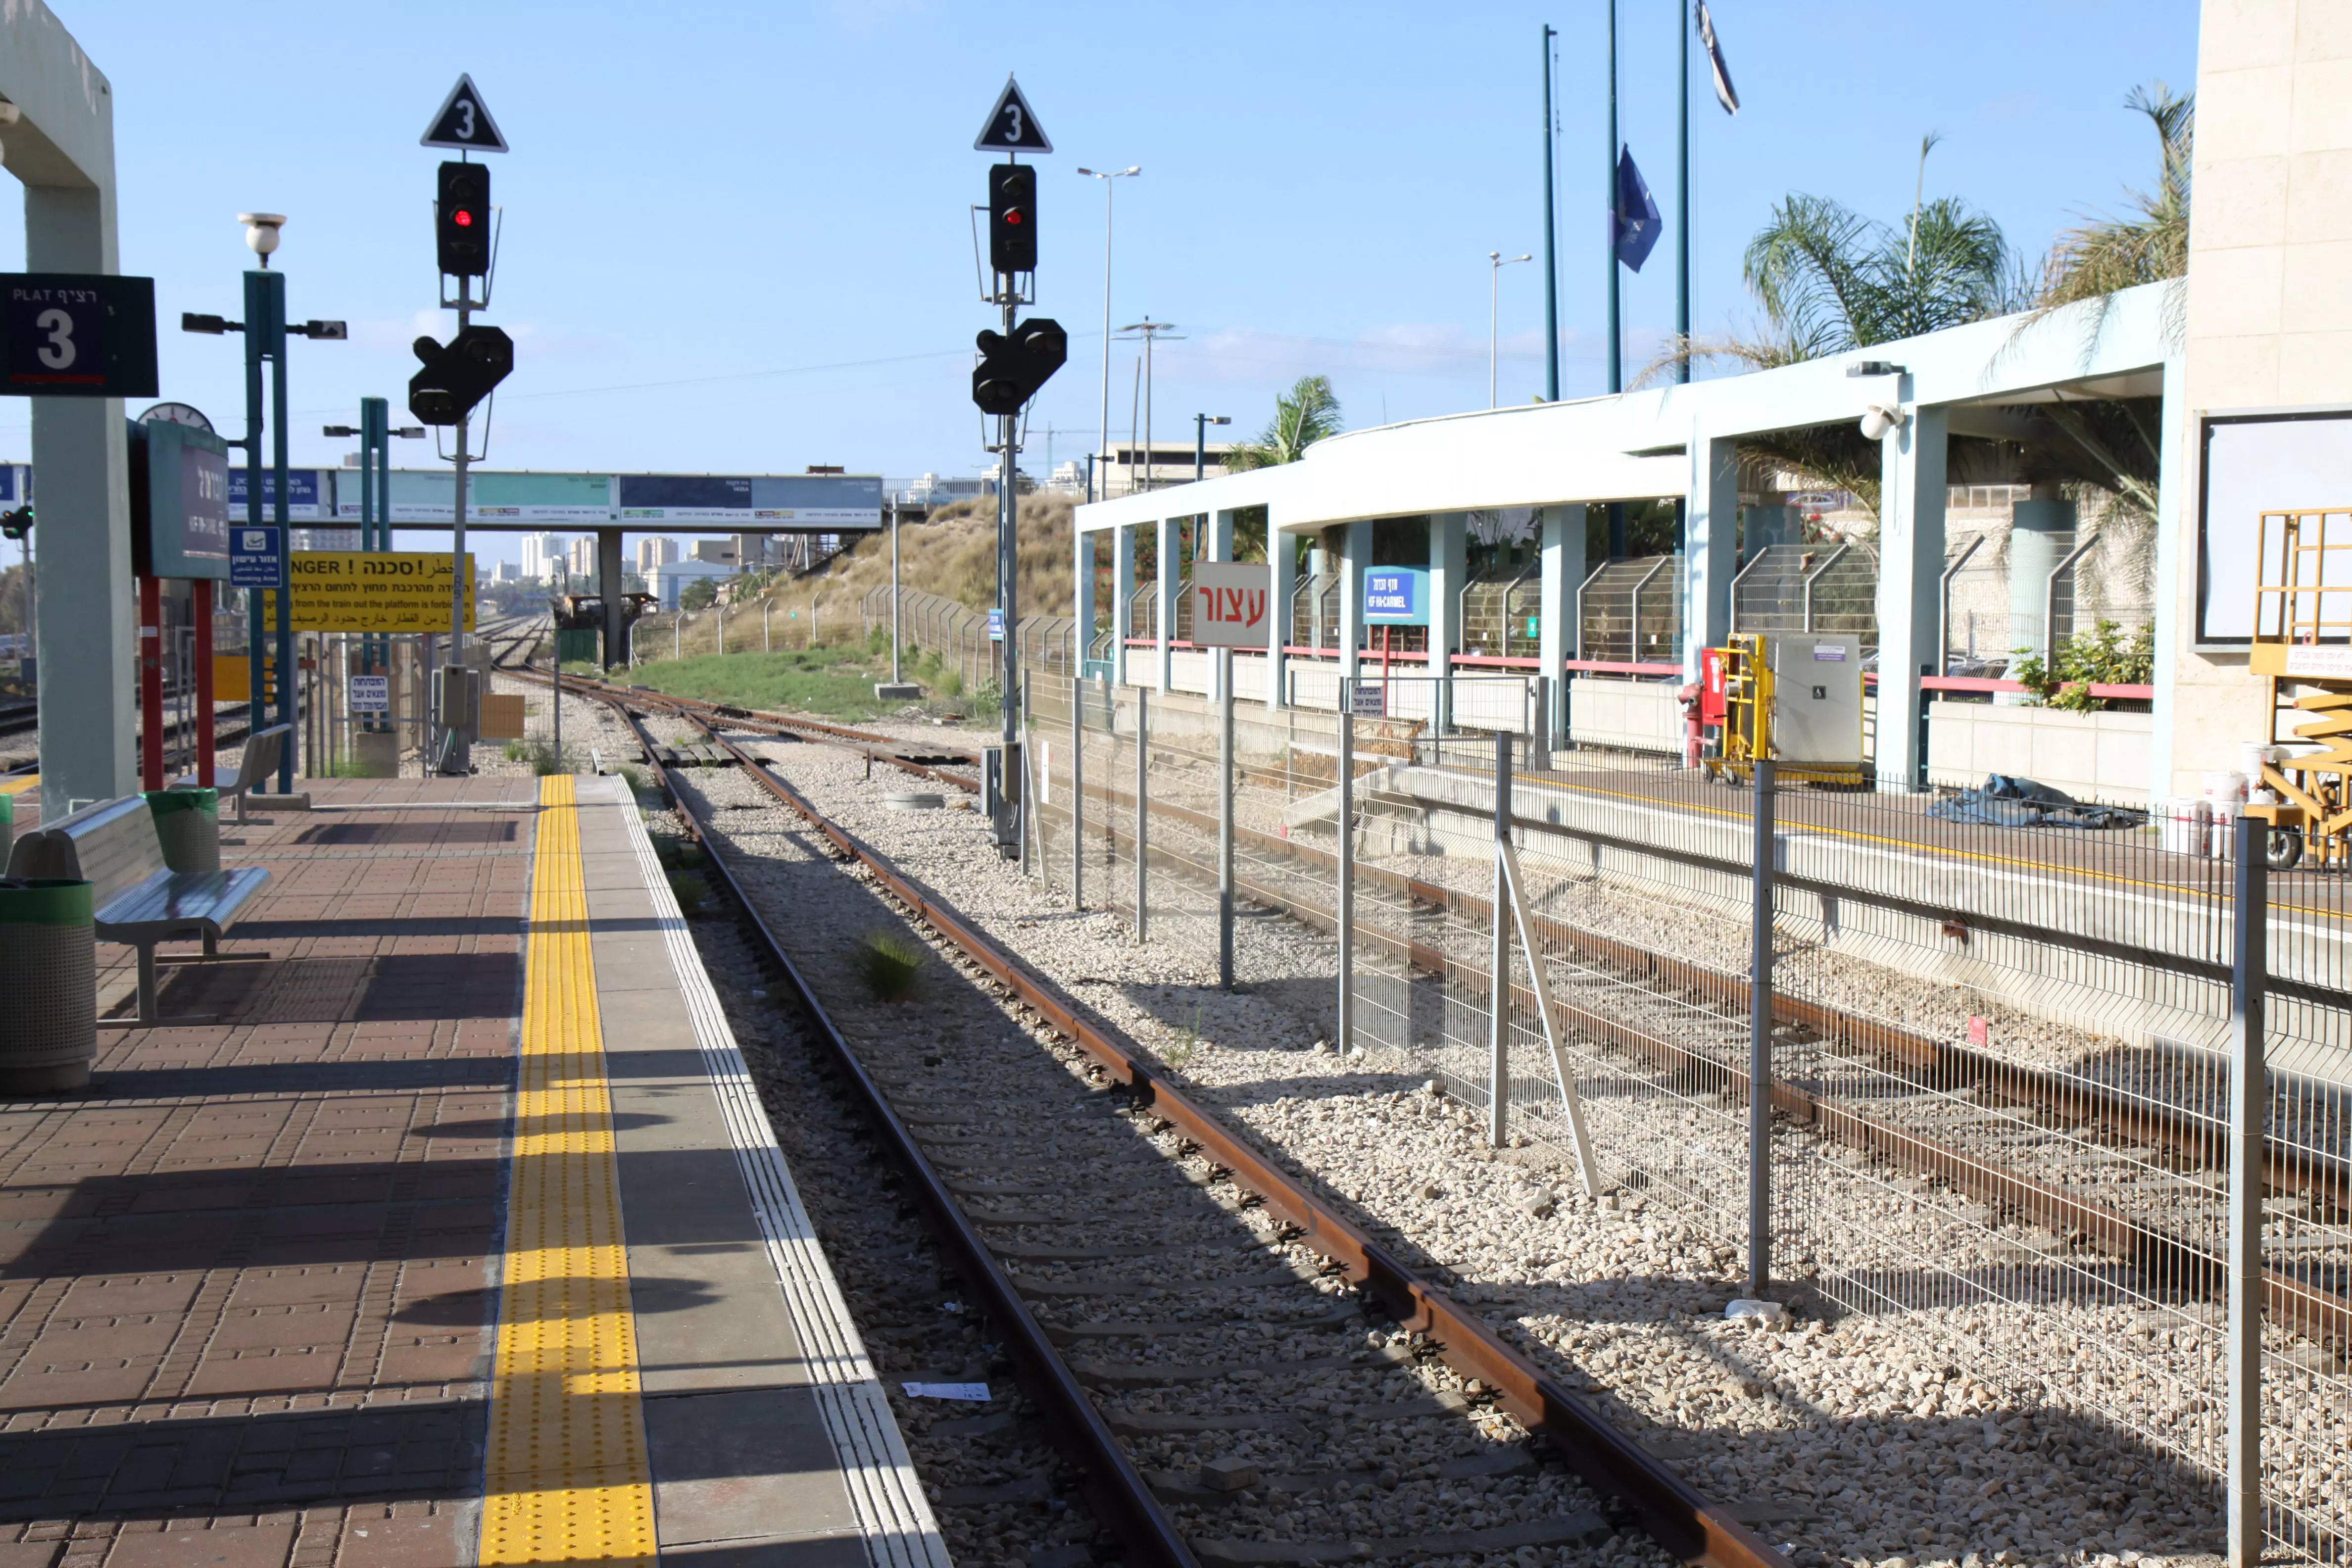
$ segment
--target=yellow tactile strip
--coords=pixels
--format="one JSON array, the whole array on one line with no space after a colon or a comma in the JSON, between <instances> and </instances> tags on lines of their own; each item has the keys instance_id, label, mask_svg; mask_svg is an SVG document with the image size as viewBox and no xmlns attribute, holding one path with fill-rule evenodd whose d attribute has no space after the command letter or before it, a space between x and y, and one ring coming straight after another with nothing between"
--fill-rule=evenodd
<instances>
[{"instance_id":1,"label":"yellow tactile strip","mask_svg":"<svg viewBox=\"0 0 2352 1568\"><path fill-rule=\"evenodd\" d=\"M504 1272L488 1426L480 1564L583 1563L653 1565L656 1543L608 1090L590 939L574 780L556 774L542 779L535 843Z\"/></svg>"}]
</instances>

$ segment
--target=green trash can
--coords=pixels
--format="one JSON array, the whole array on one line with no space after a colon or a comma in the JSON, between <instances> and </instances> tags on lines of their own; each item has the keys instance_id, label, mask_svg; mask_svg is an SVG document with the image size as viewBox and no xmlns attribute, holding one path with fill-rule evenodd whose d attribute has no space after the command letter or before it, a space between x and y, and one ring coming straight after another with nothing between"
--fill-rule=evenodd
<instances>
[{"instance_id":1,"label":"green trash can","mask_svg":"<svg viewBox=\"0 0 2352 1568\"><path fill-rule=\"evenodd\" d=\"M192 787L149 792L145 794L166 866L173 872L217 871L221 868L217 789Z\"/></svg>"},{"instance_id":2,"label":"green trash can","mask_svg":"<svg viewBox=\"0 0 2352 1568\"><path fill-rule=\"evenodd\" d=\"M95 950L92 885L87 880L0 878L0 1096L26 1096L78 1089L89 1083L96 1040Z\"/></svg>"}]
</instances>

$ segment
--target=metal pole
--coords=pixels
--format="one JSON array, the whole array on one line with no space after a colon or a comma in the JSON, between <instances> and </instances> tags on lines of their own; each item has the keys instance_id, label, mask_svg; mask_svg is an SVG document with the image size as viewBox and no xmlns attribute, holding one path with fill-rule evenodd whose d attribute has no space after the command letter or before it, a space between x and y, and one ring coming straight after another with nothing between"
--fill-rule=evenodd
<instances>
[{"instance_id":1,"label":"metal pole","mask_svg":"<svg viewBox=\"0 0 2352 1568\"><path fill-rule=\"evenodd\" d=\"M1748 1297L1761 1300L1770 1281L1770 1109L1772 1077L1774 866L1774 763L1767 757L1755 761L1751 883L1751 998L1749 1071L1749 1187Z\"/></svg>"},{"instance_id":2,"label":"metal pole","mask_svg":"<svg viewBox=\"0 0 2352 1568\"><path fill-rule=\"evenodd\" d=\"M1689 66L1689 45L1693 18L1680 0L1674 4L1679 25L1678 129L1676 334L1682 353L1676 367L1676 382L1687 384L1691 375L1687 351L1690 338Z\"/></svg>"},{"instance_id":3,"label":"metal pole","mask_svg":"<svg viewBox=\"0 0 2352 1568\"><path fill-rule=\"evenodd\" d=\"M1134 742L1136 750L1134 821L1134 899L1136 939L1141 943L1148 935L1148 769L1149 689L1140 687L1136 689L1137 706Z\"/></svg>"},{"instance_id":4,"label":"metal pole","mask_svg":"<svg viewBox=\"0 0 2352 1568\"><path fill-rule=\"evenodd\" d=\"M463 668L465 611L468 586L464 569L467 550L467 482L469 458L469 412L458 418L456 428L451 656L451 668ZM448 715L445 709L445 772L460 775L470 772L470 755L462 753L457 727L447 723ZM458 331L461 337L468 326L472 306L469 280L461 278L457 315ZM559 633L555 661L560 691L561 648Z\"/></svg>"},{"instance_id":5,"label":"metal pole","mask_svg":"<svg viewBox=\"0 0 2352 1568\"><path fill-rule=\"evenodd\" d=\"M263 439L265 426L262 365L266 343L267 294L250 271L246 276L246 308L247 434L243 442L247 466L247 524L255 529L264 526ZM265 700L265 591L248 587L245 592L248 670L248 734L268 726Z\"/></svg>"},{"instance_id":6,"label":"metal pole","mask_svg":"<svg viewBox=\"0 0 2352 1568\"><path fill-rule=\"evenodd\" d=\"M1233 649L1223 647L1215 651L1220 694L1218 886L1219 889L1219 973L1221 988L1230 991L1234 986L1235 864L1235 718L1233 682Z\"/></svg>"},{"instance_id":7,"label":"metal pole","mask_svg":"<svg viewBox=\"0 0 2352 1568\"><path fill-rule=\"evenodd\" d=\"M1018 858L1020 872L1025 877L1034 875L1040 868L1033 864L1030 847L1028 799L1024 769L1023 786L1013 795L1015 807L1024 820L1019 834ZM1019 732L1025 753L1030 730L1030 693L1025 680L1021 683L1018 700L1019 710Z\"/></svg>"},{"instance_id":8,"label":"metal pole","mask_svg":"<svg viewBox=\"0 0 2352 1568\"><path fill-rule=\"evenodd\" d=\"M1100 430L1097 451L1105 467L1108 463L1108 401L1113 340L1111 331L1111 304L1113 216L1117 174L1112 172L1103 177L1106 197L1105 289L1103 309L1103 336L1105 344L1100 393ZM1106 472L1104 482L1105 500L1107 498L1108 477Z\"/></svg>"},{"instance_id":9,"label":"metal pole","mask_svg":"<svg viewBox=\"0 0 2352 1568\"><path fill-rule=\"evenodd\" d=\"M1617 253L1614 218L1603 227L1607 256L1607 390L1613 395L1623 391L1620 320L1621 289L1620 268ZM1613 215L1617 209L1616 167L1619 154L1617 87L1617 0L1609 0L1607 10L1607 114L1608 145L1606 152L1607 211ZM1612 558L1622 553L1612 536Z\"/></svg>"},{"instance_id":10,"label":"metal pole","mask_svg":"<svg viewBox=\"0 0 2352 1568\"><path fill-rule=\"evenodd\" d=\"M1497 386L1496 361L1498 349L1497 328L1498 320L1499 252L1490 252L1490 327L1489 406L1491 411L1496 406Z\"/></svg>"},{"instance_id":11,"label":"metal pole","mask_svg":"<svg viewBox=\"0 0 2352 1568\"><path fill-rule=\"evenodd\" d=\"M1353 888L1354 876L1352 761L1353 744L1352 679L1342 679L1339 683L1337 773L1337 872L1335 897L1339 969L1337 1046L1342 1055L1351 1047L1354 1026L1353 964L1354 949Z\"/></svg>"},{"instance_id":12,"label":"metal pole","mask_svg":"<svg viewBox=\"0 0 2352 1568\"><path fill-rule=\"evenodd\" d=\"M1512 735L1500 731L1496 737L1494 830L1496 843L1491 918L1489 1056L1490 1104L1487 1132L1490 1147L1504 1147L1508 1136L1510 945L1510 930L1503 847L1510 841L1512 758ZM1537 955L1529 953L1531 966Z\"/></svg>"},{"instance_id":13,"label":"metal pole","mask_svg":"<svg viewBox=\"0 0 2352 1568\"><path fill-rule=\"evenodd\" d=\"M559 653L552 664L551 700L553 720L553 761L560 769L562 765L562 661Z\"/></svg>"},{"instance_id":14,"label":"metal pole","mask_svg":"<svg viewBox=\"0 0 2352 1568\"><path fill-rule=\"evenodd\" d=\"M901 623L900 555L899 514L894 497L890 504L891 593L891 679L893 685L902 682L900 667L902 644Z\"/></svg>"},{"instance_id":15,"label":"metal pole","mask_svg":"<svg viewBox=\"0 0 2352 1568\"><path fill-rule=\"evenodd\" d=\"M1072 671L1071 759L1071 792L1072 843L1071 858L1072 910L1083 910L1084 821L1084 681L1074 660Z\"/></svg>"},{"instance_id":16,"label":"metal pole","mask_svg":"<svg viewBox=\"0 0 2352 1568\"><path fill-rule=\"evenodd\" d=\"M272 469L276 489L272 516L277 526L282 588L278 595L276 637L279 671L278 722L294 726L288 734L279 766L279 793L291 795L300 758L297 755L301 736L301 677L292 626L288 412L284 275L273 272L268 274L271 307L268 324L268 346L272 358Z\"/></svg>"},{"instance_id":17,"label":"metal pole","mask_svg":"<svg viewBox=\"0 0 2352 1568\"><path fill-rule=\"evenodd\" d=\"M2267 821L2242 814L2236 823L2232 965L2232 1048L2231 1053L2228 1297L2227 1542L2230 1568L2252 1568L2260 1561L2263 1532L2262 1378L2263 1138L2268 1096L2266 1066L2267 912Z\"/></svg>"},{"instance_id":18,"label":"metal pole","mask_svg":"<svg viewBox=\"0 0 2352 1568\"><path fill-rule=\"evenodd\" d=\"M1542 30L1544 91L1544 205L1546 278L1545 301L1547 330L1547 402L1559 400L1559 349L1557 300L1558 268L1555 234L1554 120L1552 95L1551 42L1557 32L1547 24Z\"/></svg>"}]
</instances>

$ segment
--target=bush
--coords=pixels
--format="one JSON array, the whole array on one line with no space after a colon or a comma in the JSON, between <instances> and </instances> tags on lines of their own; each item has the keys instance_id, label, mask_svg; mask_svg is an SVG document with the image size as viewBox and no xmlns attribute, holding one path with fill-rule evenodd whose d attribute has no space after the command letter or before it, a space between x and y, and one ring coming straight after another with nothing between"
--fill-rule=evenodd
<instances>
[{"instance_id":1,"label":"bush","mask_svg":"<svg viewBox=\"0 0 2352 1568\"><path fill-rule=\"evenodd\" d=\"M896 1001L912 991L919 980L924 962L924 950L912 940L896 931L881 930L871 932L860 942L856 972L872 996L878 1001Z\"/></svg>"},{"instance_id":2,"label":"bush","mask_svg":"<svg viewBox=\"0 0 2352 1568\"><path fill-rule=\"evenodd\" d=\"M698 874L685 870L671 870L667 875L667 881L683 913L691 915L699 910L711 894L711 885Z\"/></svg>"},{"instance_id":3,"label":"bush","mask_svg":"<svg viewBox=\"0 0 2352 1568\"><path fill-rule=\"evenodd\" d=\"M2108 700L2090 694L2090 684L2142 685L2152 683L2154 661L2152 630L2146 627L2126 634L2118 622L2102 618L2092 630L2074 634L2058 647L2055 670L2048 669L2039 654L2022 648L2010 668L2011 676L2027 688L2032 705L2084 712L2105 710Z\"/></svg>"}]
</instances>

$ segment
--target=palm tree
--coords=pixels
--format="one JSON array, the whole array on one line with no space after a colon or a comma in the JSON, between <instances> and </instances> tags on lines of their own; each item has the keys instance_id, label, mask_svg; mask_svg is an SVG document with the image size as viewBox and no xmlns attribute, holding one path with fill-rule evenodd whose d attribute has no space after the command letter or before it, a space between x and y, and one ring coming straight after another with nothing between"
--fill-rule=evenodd
<instances>
[{"instance_id":1,"label":"palm tree","mask_svg":"<svg viewBox=\"0 0 2352 1568\"><path fill-rule=\"evenodd\" d=\"M1225 456L1225 468L1229 472L1296 462L1312 444L1341 430L1341 406L1326 375L1301 376L1286 393L1277 395L1276 415L1255 441L1236 444Z\"/></svg>"},{"instance_id":2,"label":"palm tree","mask_svg":"<svg viewBox=\"0 0 2352 1568\"><path fill-rule=\"evenodd\" d=\"M2046 261L2039 303L2047 309L2109 294L2137 285L2183 278L2188 256L2194 94L2176 94L2160 80L2149 88L2135 88L2124 106L2147 116L2159 139L2160 170L2156 191L2129 193L2135 216L2089 220L2058 237Z\"/></svg>"}]
</instances>

